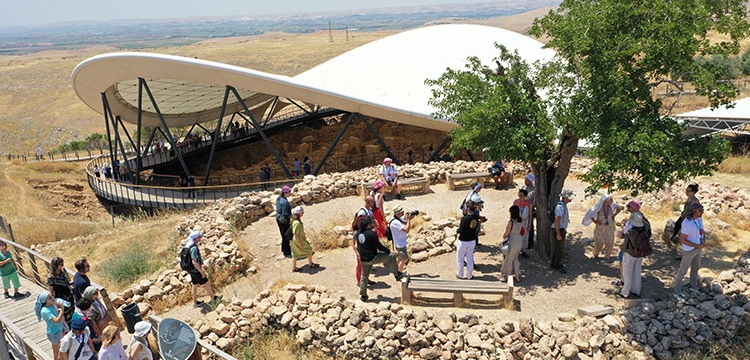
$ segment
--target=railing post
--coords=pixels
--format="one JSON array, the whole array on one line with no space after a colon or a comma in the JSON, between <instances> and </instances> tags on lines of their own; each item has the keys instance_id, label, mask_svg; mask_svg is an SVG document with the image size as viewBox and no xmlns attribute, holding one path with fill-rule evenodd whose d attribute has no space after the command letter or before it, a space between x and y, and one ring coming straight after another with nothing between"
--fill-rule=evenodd
<instances>
[{"instance_id":1,"label":"railing post","mask_svg":"<svg viewBox=\"0 0 750 360\"><path fill-rule=\"evenodd\" d=\"M2 322L0 322L0 354L10 354L10 350L7 341L6 342L5 336L6 328Z\"/></svg>"},{"instance_id":2,"label":"railing post","mask_svg":"<svg viewBox=\"0 0 750 360\"><path fill-rule=\"evenodd\" d=\"M37 283L38 284L44 286L40 278L35 256L32 253L28 252L27 253L30 263L30 265L32 270L32 274Z\"/></svg>"}]
</instances>

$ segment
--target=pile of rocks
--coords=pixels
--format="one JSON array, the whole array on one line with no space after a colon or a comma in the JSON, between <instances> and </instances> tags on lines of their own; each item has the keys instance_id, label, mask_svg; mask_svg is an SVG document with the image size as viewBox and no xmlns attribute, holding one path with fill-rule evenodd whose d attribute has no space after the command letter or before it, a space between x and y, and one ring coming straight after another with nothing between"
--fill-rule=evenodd
<instances>
[{"instance_id":1,"label":"pile of rocks","mask_svg":"<svg viewBox=\"0 0 750 360\"><path fill-rule=\"evenodd\" d=\"M718 183L712 183L708 184L699 184L699 191L696 195L700 200L708 215L717 215L721 213L729 213L736 214L743 217L750 217L750 191L747 189L726 187ZM675 215L678 216L683 204L686 199L685 190L688 183L681 182L671 186L667 186L661 191L642 195L643 204L653 204L652 206L659 204L676 207Z\"/></svg>"},{"instance_id":2,"label":"pile of rocks","mask_svg":"<svg viewBox=\"0 0 750 360\"><path fill-rule=\"evenodd\" d=\"M536 322L529 318L519 321L489 321L470 313L428 314L425 310L386 302L374 303L351 302L320 287L290 283L276 293L265 289L254 299L234 299L218 307L217 311L190 323L203 337L222 349L229 350L237 345L236 339L247 338L269 326L292 331L301 346L348 358L410 358L429 359L484 358L511 359L529 356L533 358L618 358L623 359L652 358L669 359L688 346L711 344L726 345L742 324L750 320L749 283L750 259L745 257L746 268L723 273L719 281L704 282L702 291L691 294L685 302L641 300L628 309L599 318L588 316L578 317L572 314L560 314L557 320ZM727 289L731 277L731 283L743 283L745 292ZM733 293L721 294L725 288Z\"/></svg>"},{"instance_id":3,"label":"pile of rocks","mask_svg":"<svg viewBox=\"0 0 750 360\"><path fill-rule=\"evenodd\" d=\"M237 276L247 271L254 272L254 268L240 252L236 237L236 230L242 229L259 218L275 212L275 202L280 193L280 188L273 191L248 192L234 198L222 199L211 205L196 210L176 227L183 240L191 230L202 230L204 244L201 250L205 265L213 271L221 270ZM161 301L167 306L173 306L186 297L173 295L190 291L188 274L178 268L178 254L175 254L174 266L134 285L119 294L111 294L114 307L133 302L138 303L142 314L147 314L154 301ZM289 199L291 206L324 202L337 197L356 195L356 187L363 181L372 181L379 170L377 166L344 173L323 174L319 176L306 176L303 181L295 185ZM418 230L419 235L413 249L417 255L414 261L423 261L429 257L452 250L453 245L451 240L457 227L456 219L439 222L438 228L432 227ZM490 164L486 162L475 162L457 161L456 163L438 162L402 166L399 171L405 178L429 176L433 182L445 181L445 172L460 173L466 172L485 171ZM351 237L347 229L338 229L342 247L347 245ZM447 231L442 230L449 224Z\"/></svg>"}]
</instances>

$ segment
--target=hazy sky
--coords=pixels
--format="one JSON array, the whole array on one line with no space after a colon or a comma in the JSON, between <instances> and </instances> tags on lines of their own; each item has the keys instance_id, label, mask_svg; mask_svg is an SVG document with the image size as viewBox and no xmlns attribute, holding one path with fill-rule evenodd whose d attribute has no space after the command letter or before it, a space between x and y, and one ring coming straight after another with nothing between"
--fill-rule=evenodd
<instances>
[{"instance_id":1,"label":"hazy sky","mask_svg":"<svg viewBox=\"0 0 750 360\"><path fill-rule=\"evenodd\" d=\"M31 0L23 1L11 0L4 1L0 13L0 27L26 25L35 25L66 21L128 19L154 19L217 16L250 16L282 13L321 12L336 10L350 10L401 6L472 3L492 2L488 0L380 0L371 2L347 0L268 0L264 1L252 0L126 0Z\"/></svg>"}]
</instances>

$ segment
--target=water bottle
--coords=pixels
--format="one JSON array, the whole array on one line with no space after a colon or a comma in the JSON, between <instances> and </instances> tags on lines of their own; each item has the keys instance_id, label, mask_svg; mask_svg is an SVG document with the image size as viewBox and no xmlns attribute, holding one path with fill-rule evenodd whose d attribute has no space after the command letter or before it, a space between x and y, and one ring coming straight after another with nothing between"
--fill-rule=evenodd
<instances>
[{"instance_id":1,"label":"water bottle","mask_svg":"<svg viewBox=\"0 0 750 360\"><path fill-rule=\"evenodd\" d=\"M70 307L71 305L72 304L68 301L60 298L56 298L55 300L57 304L59 304L64 307Z\"/></svg>"}]
</instances>

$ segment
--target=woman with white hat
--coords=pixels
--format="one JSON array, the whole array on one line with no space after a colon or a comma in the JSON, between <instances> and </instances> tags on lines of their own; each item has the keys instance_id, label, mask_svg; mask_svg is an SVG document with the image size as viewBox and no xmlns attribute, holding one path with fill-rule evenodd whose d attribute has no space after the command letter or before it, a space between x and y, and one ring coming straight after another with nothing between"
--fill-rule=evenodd
<instances>
[{"instance_id":1,"label":"woman with white hat","mask_svg":"<svg viewBox=\"0 0 750 360\"><path fill-rule=\"evenodd\" d=\"M301 270L297 266L297 260L307 258L310 268L318 268L320 264L313 263L312 257L314 253L311 245L305 236L304 225L301 220L304 214L304 210L301 206L297 206L292 211L292 226L291 228L293 236L291 247L293 262L293 267L292 272L298 272Z\"/></svg>"},{"instance_id":2,"label":"woman with white hat","mask_svg":"<svg viewBox=\"0 0 750 360\"><path fill-rule=\"evenodd\" d=\"M135 329L130 346L130 360L153 360L153 356L149 347L148 336L152 327L151 323L147 321L138 321L134 327Z\"/></svg>"}]
</instances>

